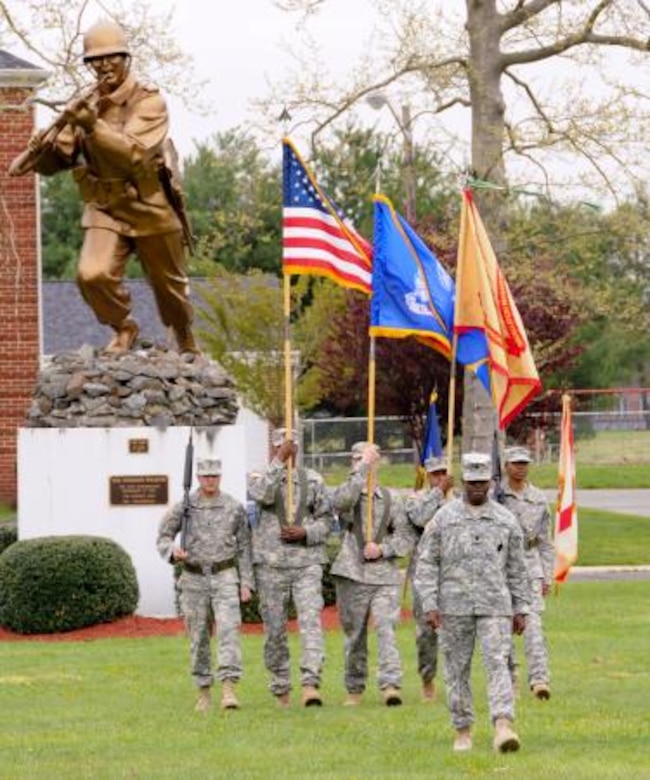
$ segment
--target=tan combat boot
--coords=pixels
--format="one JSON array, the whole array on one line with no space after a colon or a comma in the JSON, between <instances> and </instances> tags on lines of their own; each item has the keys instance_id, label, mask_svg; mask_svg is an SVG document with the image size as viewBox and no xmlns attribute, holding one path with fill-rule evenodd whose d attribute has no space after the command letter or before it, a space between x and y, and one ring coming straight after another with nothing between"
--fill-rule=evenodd
<instances>
[{"instance_id":1,"label":"tan combat boot","mask_svg":"<svg viewBox=\"0 0 650 780\"><path fill-rule=\"evenodd\" d=\"M544 683L536 683L531 686L532 692L535 697L540 700L549 700L551 696L550 688L548 684Z\"/></svg>"},{"instance_id":2,"label":"tan combat boot","mask_svg":"<svg viewBox=\"0 0 650 780\"><path fill-rule=\"evenodd\" d=\"M433 702L436 698L436 691L435 682L432 680L423 682L422 691L422 702Z\"/></svg>"},{"instance_id":3,"label":"tan combat boot","mask_svg":"<svg viewBox=\"0 0 650 780\"><path fill-rule=\"evenodd\" d=\"M210 687L201 687L199 690L199 695L195 707L195 711L201 713L206 713L210 709L211 703L211 691Z\"/></svg>"},{"instance_id":4,"label":"tan combat boot","mask_svg":"<svg viewBox=\"0 0 650 780\"><path fill-rule=\"evenodd\" d=\"M280 708L288 708L290 704L290 698L289 691L281 694L277 694L276 697L277 703Z\"/></svg>"},{"instance_id":5,"label":"tan combat boot","mask_svg":"<svg viewBox=\"0 0 650 780\"><path fill-rule=\"evenodd\" d=\"M315 686L307 685L302 686L302 703L304 707L318 706L322 706L322 698L318 689Z\"/></svg>"},{"instance_id":6,"label":"tan combat boot","mask_svg":"<svg viewBox=\"0 0 650 780\"><path fill-rule=\"evenodd\" d=\"M470 751L472 747L471 731L469 727L458 729L454 740L453 747L454 752L463 752Z\"/></svg>"},{"instance_id":7,"label":"tan combat boot","mask_svg":"<svg viewBox=\"0 0 650 780\"><path fill-rule=\"evenodd\" d=\"M512 724L510 720L506 718L497 718L495 721L495 734L493 744L494 750L498 752L513 752L518 750L520 746L520 741L517 735L512 728Z\"/></svg>"},{"instance_id":8,"label":"tan combat boot","mask_svg":"<svg viewBox=\"0 0 650 780\"><path fill-rule=\"evenodd\" d=\"M235 683L231 680L224 680L222 684L221 709L227 710L230 709L239 709L240 705L235 693Z\"/></svg>"},{"instance_id":9,"label":"tan combat boot","mask_svg":"<svg viewBox=\"0 0 650 780\"><path fill-rule=\"evenodd\" d=\"M349 692L344 702L343 701L343 706L348 707L354 707L360 705L362 701L362 693L357 693Z\"/></svg>"},{"instance_id":10,"label":"tan combat boot","mask_svg":"<svg viewBox=\"0 0 650 780\"><path fill-rule=\"evenodd\" d=\"M388 686L382 691L384 702L386 706L398 706L402 704L402 700L400 692L396 687L392 686Z\"/></svg>"},{"instance_id":11,"label":"tan combat boot","mask_svg":"<svg viewBox=\"0 0 650 780\"><path fill-rule=\"evenodd\" d=\"M137 323L131 319L127 319L119 326L115 327L115 334L105 348L105 352L111 354L120 354L129 351L137 338L139 331Z\"/></svg>"}]
</instances>

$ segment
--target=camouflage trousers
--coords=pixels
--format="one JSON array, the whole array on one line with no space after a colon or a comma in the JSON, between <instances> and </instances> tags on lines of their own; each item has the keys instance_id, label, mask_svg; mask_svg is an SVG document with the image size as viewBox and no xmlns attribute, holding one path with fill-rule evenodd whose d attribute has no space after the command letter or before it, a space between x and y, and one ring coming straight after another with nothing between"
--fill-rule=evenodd
<instances>
[{"instance_id":1,"label":"camouflage trousers","mask_svg":"<svg viewBox=\"0 0 650 780\"><path fill-rule=\"evenodd\" d=\"M361 583L340 577L335 577L338 612L345 637L344 644L345 665L344 682L346 689L349 693L361 693L365 690L368 674L368 624L372 616L377 636L378 656L378 671L377 675L380 691L391 685L400 689L402 680L402 669L401 660L395 637L395 631L400 615L400 585L377 585Z\"/></svg>"},{"instance_id":2,"label":"camouflage trousers","mask_svg":"<svg viewBox=\"0 0 650 780\"><path fill-rule=\"evenodd\" d=\"M550 675L547 644L544 635L542 621L542 612L544 608L544 599L542 595L542 581L538 579L531 581L532 598L530 614L526 616L526 627L523 635L524 651L526 662L528 683L530 687L538 683L550 684ZM517 665L514 640L513 636L511 654L509 661L510 667L513 672Z\"/></svg>"},{"instance_id":3,"label":"camouflage trousers","mask_svg":"<svg viewBox=\"0 0 650 780\"><path fill-rule=\"evenodd\" d=\"M190 642L191 672L197 687L207 687L213 684L215 677L219 680L239 680L242 675L242 663L240 643L241 618L238 575L237 570L233 568L208 576L183 572L180 581L180 604ZM217 673L213 675L210 643L212 631L215 621L217 628Z\"/></svg>"},{"instance_id":4,"label":"camouflage trousers","mask_svg":"<svg viewBox=\"0 0 650 780\"><path fill-rule=\"evenodd\" d=\"M322 592L322 566L318 564L293 568L279 568L258 564L254 567L260 602L260 611L264 624L265 633L264 654L265 666L271 675L270 690L276 696L286 693L291 689L289 648L287 630L289 601L292 596L296 610L301 644L301 657L300 662L301 684L319 687L325 655L321 615L324 604Z\"/></svg>"},{"instance_id":5,"label":"camouflage trousers","mask_svg":"<svg viewBox=\"0 0 650 780\"><path fill-rule=\"evenodd\" d=\"M412 591L413 613L415 624L418 671L423 682L430 682L435 678L437 670L438 648L438 638L437 633L426 620L422 607L422 603L417 591L414 587Z\"/></svg>"},{"instance_id":6,"label":"camouflage trousers","mask_svg":"<svg viewBox=\"0 0 650 780\"><path fill-rule=\"evenodd\" d=\"M459 729L471 726L475 719L470 679L472 658L477 638L480 643L487 684L489 711L492 722L501 717L514 720L514 696L512 682L508 667L508 662L512 633L512 617L450 615L444 614L439 636L444 660L444 676L449 710L454 728Z\"/></svg>"}]
</instances>

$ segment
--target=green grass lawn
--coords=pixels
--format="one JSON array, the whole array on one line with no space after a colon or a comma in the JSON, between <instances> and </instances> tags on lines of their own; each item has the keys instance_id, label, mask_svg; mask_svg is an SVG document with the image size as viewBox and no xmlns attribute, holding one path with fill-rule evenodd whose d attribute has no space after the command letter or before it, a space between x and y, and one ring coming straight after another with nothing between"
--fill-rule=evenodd
<instances>
[{"instance_id":1,"label":"green grass lawn","mask_svg":"<svg viewBox=\"0 0 650 780\"><path fill-rule=\"evenodd\" d=\"M629 464L624 466L611 464L584 464L578 461L576 480L578 489L635 489L650 488L650 464ZM416 470L412 464L385 464L380 467L379 478L383 484L396 488L414 488ZM536 465L532 464L530 468L530 481L540 488L558 488L558 465L552 463ZM347 467L337 467L322 474L329 485L338 485L346 479L348 472ZM459 483L459 468L456 464L454 468L456 479Z\"/></svg>"},{"instance_id":2,"label":"green grass lawn","mask_svg":"<svg viewBox=\"0 0 650 780\"><path fill-rule=\"evenodd\" d=\"M583 508L578 511L579 545L579 558L577 565L589 566L650 564L650 517L642 517Z\"/></svg>"},{"instance_id":3,"label":"green grass lawn","mask_svg":"<svg viewBox=\"0 0 650 780\"><path fill-rule=\"evenodd\" d=\"M403 708L382 707L373 681L377 649L371 641L371 684L362 706L355 710L342 708L342 637L337 631L328 633L323 709L302 710L295 702L288 711L279 711L267 690L262 661L262 637L247 634L243 641L245 678L238 690L244 708L236 712L213 711L204 717L193 713L194 695L187 673L188 649L185 637L50 643L36 641L0 643L0 777L5 778L395 778L476 778L493 777L586 780L650 777L650 672L647 656L650 627L650 582L568 583L547 604L546 623L552 661L553 699L541 704L524 691L518 703L517 729L524 745L519 753L503 756L492 754L482 669L477 662L474 671L477 717L474 749L470 755L453 755L448 714L441 700L431 705L420 704L412 623L406 622L398 631L405 669ZM296 658L297 636L291 636L292 658Z\"/></svg>"},{"instance_id":4,"label":"green grass lawn","mask_svg":"<svg viewBox=\"0 0 650 780\"><path fill-rule=\"evenodd\" d=\"M0 502L0 522L14 518L16 514L16 510L9 506Z\"/></svg>"}]
</instances>

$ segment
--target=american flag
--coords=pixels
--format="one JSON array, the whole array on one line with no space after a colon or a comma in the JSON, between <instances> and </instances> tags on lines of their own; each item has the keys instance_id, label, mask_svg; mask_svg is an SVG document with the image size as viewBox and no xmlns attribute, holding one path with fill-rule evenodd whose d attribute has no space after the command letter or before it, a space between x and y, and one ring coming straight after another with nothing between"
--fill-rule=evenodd
<instances>
[{"instance_id":1,"label":"american flag","mask_svg":"<svg viewBox=\"0 0 650 780\"><path fill-rule=\"evenodd\" d=\"M320 188L290 140L284 139L283 145L283 266L285 273L291 274L324 276L345 287L357 289L369 295L371 291L372 249L370 244L359 235L340 209Z\"/></svg>"}]
</instances>

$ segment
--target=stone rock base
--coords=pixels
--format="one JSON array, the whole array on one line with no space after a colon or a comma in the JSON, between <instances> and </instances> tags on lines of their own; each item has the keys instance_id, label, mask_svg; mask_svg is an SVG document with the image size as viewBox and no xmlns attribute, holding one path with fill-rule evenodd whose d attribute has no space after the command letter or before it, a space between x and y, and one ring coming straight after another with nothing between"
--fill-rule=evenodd
<instances>
[{"instance_id":1,"label":"stone rock base","mask_svg":"<svg viewBox=\"0 0 650 780\"><path fill-rule=\"evenodd\" d=\"M220 365L202 356L183 354L158 346L144 346L120 355L111 355L84 345L79 351L56 354L39 374L26 423L28 427L57 428L80 427L196 426L201 427L220 426L234 423L238 412L237 397L233 382Z\"/></svg>"}]
</instances>

